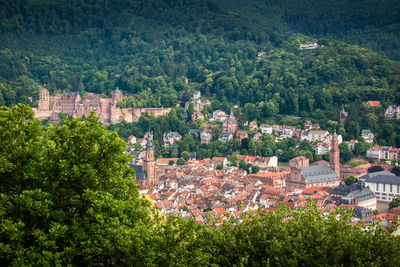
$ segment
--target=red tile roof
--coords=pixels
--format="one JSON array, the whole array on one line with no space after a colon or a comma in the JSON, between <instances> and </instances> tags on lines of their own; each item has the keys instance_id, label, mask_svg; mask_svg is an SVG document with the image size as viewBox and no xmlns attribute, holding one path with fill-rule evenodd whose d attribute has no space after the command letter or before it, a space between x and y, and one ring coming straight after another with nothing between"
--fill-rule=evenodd
<instances>
[{"instance_id":1,"label":"red tile roof","mask_svg":"<svg viewBox=\"0 0 400 267\"><path fill-rule=\"evenodd\" d=\"M380 106L380 101L367 101L366 104L374 107L376 106Z\"/></svg>"}]
</instances>

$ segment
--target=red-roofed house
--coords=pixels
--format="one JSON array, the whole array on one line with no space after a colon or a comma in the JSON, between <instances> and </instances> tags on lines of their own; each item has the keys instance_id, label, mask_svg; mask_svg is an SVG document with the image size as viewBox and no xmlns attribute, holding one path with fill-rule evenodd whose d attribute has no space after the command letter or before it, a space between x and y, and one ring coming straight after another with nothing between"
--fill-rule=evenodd
<instances>
[{"instance_id":1,"label":"red-roofed house","mask_svg":"<svg viewBox=\"0 0 400 267\"><path fill-rule=\"evenodd\" d=\"M380 101L370 101L372 100L368 101L367 100L366 104L372 107L380 106Z\"/></svg>"}]
</instances>

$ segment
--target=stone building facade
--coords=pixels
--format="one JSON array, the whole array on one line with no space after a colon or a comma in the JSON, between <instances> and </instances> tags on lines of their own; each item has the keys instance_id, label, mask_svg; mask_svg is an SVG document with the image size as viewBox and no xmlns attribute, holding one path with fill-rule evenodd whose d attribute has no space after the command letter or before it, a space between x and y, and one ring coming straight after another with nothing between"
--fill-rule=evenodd
<instances>
[{"instance_id":1,"label":"stone building facade","mask_svg":"<svg viewBox=\"0 0 400 267\"><path fill-rule=\"evenodd\" d=\"M157 117L169 113L172 108L121 108L117 107L117 103L123 99L122 92L117 88L112 94L112 98L103 98L99 95L92 93L85 94L83 98L81 98L79 92L66 92L52 96L51 97L47 89L42 89L39 94L38 108L34 108L35 118L42 119L57 119L59 112L73 117L88 117L94 110L100 121L107 124L117 123L123 120L130 122L138 121L139 117L144 113L152 113Z\"/></svg>"}]
</instances>

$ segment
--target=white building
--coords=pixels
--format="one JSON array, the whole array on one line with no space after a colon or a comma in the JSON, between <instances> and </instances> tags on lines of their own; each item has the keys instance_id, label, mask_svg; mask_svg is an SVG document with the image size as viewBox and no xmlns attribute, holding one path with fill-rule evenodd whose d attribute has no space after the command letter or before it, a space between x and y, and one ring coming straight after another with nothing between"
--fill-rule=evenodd
<instances>
[{"instance_id":1,"label":"white building","mask_svg":"<svg viewBox=\"0 0 400 267\"><path fill-rule=\"evenodd\" d=\"M357 206L365 208L371 210L376 210L377 208L377 198L373 192L369 189L365 188L359 188L361 189L357 190L351 192L345 196L341 198L340 202L346 204L354 204Z\"/></svg>"},{"instance_id":2,"label":"white building","mask_svg":"<svg viewBox=\"0 0 400 267\"><path fill-rule=\"evenodd\" d=\"M227 116L225 112L221 110L215 110L214 112L213 110L213 115L211 120L218 120L222 122L226 120Z\"/></svg>"},{"instance_id":3,"label":"white building","mask_svg":"<svg viewBox=\"0 0 400 267\"><path fill-rule=\"evenodd\" d=\"M137 140L137 138L136 137L132 135L133 136L129 136L128 139L128 143L131 144L136 144Z\"/></svg>"},{"instance_id":4,"label":"white building","mask_svg":"<svg viewBox=\"0 0 400 267\"><path fill-rule=\"evenodd\" d=\"M371 143L373 143L374 139L374 134L368 129L364 130L362 130L361 134L363 138L364 138L366 142Z\"/></svg>"},{"instance_id":5,"label":"white building","mask_svg":"<svg viewBox=\"0 0 400 267\"><path fill-rule=\"evenodd\" d=\"M301 135L301 141L307 140L311 142L319 141L320 142L325 142L327 137L329 136L329 132L325 130L311 130L307 132L305 130Z\"/></svg>"},{"instance_id":6,"label":"white building","mask_svg":"<svg viewBox=\"0 0 400 267\"><path fill-rule=\"evenodd\" d=\"M164 145L168 145L167 144L171 145L175 143L183 137L178 133L176 132L167 132L169 133L164 133L163 138Z\"/></svg>"},{"instance_id":7,"label":"white building","mask_svg":"<svg viewBox=\"0 0 400 267\"><path fill-rule=\"evenodd\" d=\"M208 132L204 131L203 130L200 134L201 144L208 144L212 139L212 134Z\"/></svg>"},{"instance_id":8,"label":"white building","mask_svg":"<svg viewBox=\"0 0 400 267\"><path fill-rule=\"evenodd\" d=\"M261 124L260 127L262 134L265 134L272 135L273 131L273 127L271 125L265 124Z\"/></svg>"},{"instance_id":9,"label":"white building","mask_svg":"<svg viewBox=\"0 0 400 267\"><path fill-rule=\"evenodd\" d=\"M400 119L400 104L399 106L393 105L390 106L389 105L385 112L385 118L388 119Z\"/></svg>"},{"instance_id":10,"label":"white building","mask_svg":"<svg viewBox=\"0 0 400 267\"><path fill-rule=\"evenodd\" d=\"M315 144L313 147L316 154L317 155L324 155L329 153L331 148L331 147L330 143L324 143L320 142L320 143Z\"/></svg>"},{"instance_id":11,"label":"white building","mask_svg":"<svg viewBox=\"0 0 400 267\"><path fill-rule=\"evenodd\" d=\"M377 175L377 176L371 178L365 181L365 186L369 188L375 195L378 199L378 200L386 202L390 202L395 198L399 197L400 195L400 176Z\"/></svg>"}]
</instances>

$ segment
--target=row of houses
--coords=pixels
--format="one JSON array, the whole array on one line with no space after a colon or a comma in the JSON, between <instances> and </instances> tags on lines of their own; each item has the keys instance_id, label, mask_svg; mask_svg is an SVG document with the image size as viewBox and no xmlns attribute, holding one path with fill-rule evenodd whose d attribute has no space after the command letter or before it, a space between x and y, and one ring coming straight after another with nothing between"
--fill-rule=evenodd
<instances>
[{"instance_id":1,"label":"row of houses","mask_svg":"<svg viewBox=\"0 0 400 267\"><path fill-rule=\"evenodd\" d=\"M394 148L390 146L371 146L366 152L366 158L374 159L380 161L393 160L397 160L399 157L400 152L400 148Z\"/></svg>"}]
</instances>

